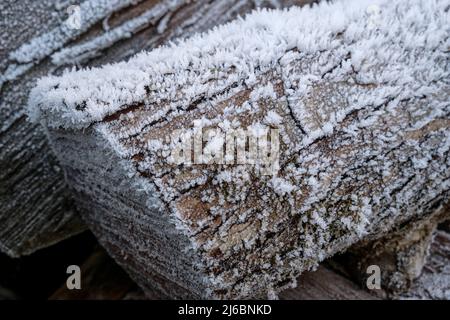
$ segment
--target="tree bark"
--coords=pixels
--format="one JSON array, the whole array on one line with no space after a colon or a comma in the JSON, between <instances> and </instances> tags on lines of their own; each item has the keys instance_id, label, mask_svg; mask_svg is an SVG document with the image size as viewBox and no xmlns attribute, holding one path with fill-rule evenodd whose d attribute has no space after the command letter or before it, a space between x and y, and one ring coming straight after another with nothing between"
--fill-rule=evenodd
<instances>
[{"instance_id":1,"label":"tree bark","mask_svg":"<svg viewBox=\"0 0 450 320\"><path fill-rule=\"evenodd\" d=\"M270 297L290 286L300 273L315 266L321 261L361 241L374 241L387 235L400 226L429 218L442 208L449 195L449 174L450 120L447 34L435 30L445 26L445 0L431 7L419 1L383 2L380 9L383 14L372 21L359 1L345 8L338 3L287 12L262 12L203 36L145 54L120 65L73 73L41 82L32 94L32 114L43 122L86 222L109 252L143 288L152 291L155 287L168 297L203 297L226 298ZM279 153L279 168L271 175L261 174L266 164L172 163L170 154L187 133L195 133L200 125L202 131L216 129L215 139L202 138L201 151L224 144L219 135L236 128L247 129L256 134L262 129L278 129L280 146L269 153ZM77 96L74 102L62 103L67 96ZM409 28L411 16L414 16L415 28ZM190 151L184 159L193 160Z\"/></svg>"},{"instance_id":2,"label":"tree bark","mask_svg":"<svg viewBox=\"0 0 450 320\"><path fill-rule=\"evenodd\" d=\"M68 66L90 66L123 60L144 49L151 49L179 37L185 37L195 32L204 31L250 11L258 6L267 7L275 6L282 7L310 2L302 0L262 1L241 0L225 1L175 1L169 2L150 0L131 1L127 0L85 1L80 4L81 23L79 28L69 28L67 24L69 13L66 9L71 2L61 5L59 1L27 1L4 1L0 6L4 18L0 23L0 28L8 32L2 32L0 58L0 105L0 206L0 250L14 257L26 254L64 239L85 229L74 210L71 198L64 181L63 173L50 149L40 126L27 122L24 113L30 89L39 77L49 74L59 74Z\"/></svg>"},{"instance_id":3,"label":"tree bark","mask_svg":"<svg viewBox=\"0 0 450 320\"><path fill-rule=\"evenodd\" d=\"M433 242L433 236L439 232L435 229L441 220L449 216L450 209L450 205L446 204L440 210L436 210L432 215L428 215L421 219L400 225L394 229L391 233L386 236L374 241L362 241L358 243L351 248L344 254L334 259L339 265L343 266L345 271L362 286L366 286L369 274L367 272L369 266L376 265L380 267L382 280L380 283L383 290L377 290L373 293L379 293L380 296L398 297L404 295L412 294L411 287L414 283L417 291L418 287L415 281L421 275L423 267L427 262L427 258L436 259L436 257L430 257L430 247ZM435 250L434 255L442 255ZM445 241L441 245L445 245Z\"/></svg>"}]
</instances>

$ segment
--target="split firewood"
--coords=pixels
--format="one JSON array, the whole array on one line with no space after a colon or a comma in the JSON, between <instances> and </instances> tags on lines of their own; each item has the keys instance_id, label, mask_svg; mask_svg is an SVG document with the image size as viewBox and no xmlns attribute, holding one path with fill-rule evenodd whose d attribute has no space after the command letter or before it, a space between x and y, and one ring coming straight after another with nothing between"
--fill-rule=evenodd
<instances>
[{"instance_id":1,"label":"split firewood","mask_svg":"<svg viewBox=\"0 0 450 320\"><path fill-rule=\"evenodd\" d=\"M157 292L145 295L139 288L100 247L80 267L81 269L82 281L80 290L68 290L65 282L56 292L51 295L50 300L57 300L130 300L161 299ZM291 300L300 300L327 299L342 300L346 299L357 300L373 300L377 298L350 280L328 268L321 265L318 269L310 272L306 272L297 279L298 287L294 289L290 289L286 290L280 294L280 299Z\"/></svg>"},{"instance_id":2,"label":"split firewood","mask_svg":"<svg viewBox=\"0 0 450 320\"><path fill-rule=\"evenodd\" d=\"M430 249L430 253L421 275L411 286L410 290L399 295L397 298L402 299L417 299L450 300L450 234L439 229L433 236L433 242Z\"/></svg>"},{"instance_id":3,"label":"split firewood","mask_svg":"<svg viewBox=\"0 0 450 320\"><path fill-rule=\"evenodd\" d=\"M250 0L212 1L206 0L192 1L184 0L166 1L144 0L85 0L78 6L69 6L69 1L3 1L0 5L1 16L0 29L5 30L0 37L0 164L0 250L14 256L28 254L82 231L86 228L73 210L73 205L64 182L63 173L45 138L45 134L40 127L27 122L24 113L28 95L37 78L49 73L60 74L65 67L74 65L89 66L122 60L144 49L152 49L178 37L186 37L194 32L203 31L231 20L258 7L281 7L312 2L305 0L256 1Z\"/></svg>"},{"instance_id":4,"label":"split firewood","mask_svg":"<svg viewBox=\"0 0 450 320\"><path fill-rule=\"evenodd\" d=\"M353 0L280 11L262 11L187 40L138 55L129 61L42 79L30 95L30 118L43 124L85 220L105 248L144 290L158 290L167 297L214 298L275 297L277 292L294 285L297 276L325 259L359 242L381 239L402 226L433 217L449 197L449 168L450 126L447 0L425 1L359 1Z\"/></svg>"},{"instance_id":5,"label":"split firewood","mask_svg":"<svg viewBox=\"0 0 450 320\"><path fill-rule=\"evenodd\" d=\"M345 272L351 277L358 281L362 286L366 286L370 275L367 271L372 266L378 266L380 269L380 278L386 280L379 282L384 290L374 291L380 293L380 296L396 297L409 292L415 280L420 276L429 256L430 247L433 242L433 235L437 233L437 228L438 222L448 216L450 211L450 203L448 203L432 214L424 216L423 219L418 219L412 222L400 224L386 236L374 241L364 240L358 243L348 250L345 254L333 259L339 265L344 268Z\"/></svg>"}]
</instances>

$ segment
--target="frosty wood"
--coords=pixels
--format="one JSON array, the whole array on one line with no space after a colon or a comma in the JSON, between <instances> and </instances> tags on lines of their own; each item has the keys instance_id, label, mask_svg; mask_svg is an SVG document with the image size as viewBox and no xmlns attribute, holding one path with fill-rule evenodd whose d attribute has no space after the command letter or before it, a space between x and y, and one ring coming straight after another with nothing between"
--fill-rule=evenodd
<instances>
[{"instance_id":1,"label":"frosty wood","mask_svg":"<svg viewBox=\"0 0 450 320\"><path fill-rule=\"evenodd\" d=\"M0 3L1 18L0 29L5 30L0 39L0 98L0 203L0 250L14 256L28 254L42 247L50 245L86 228L74 212L61 170L47 143L43 132L40 127L25 121L24 111L29 91L38 77L49 73L60 74L62 67L73 64L94 65L120 60L144 49L151 49L172 39L210 28L217 24L223 23L258 6L273 6L280 7L308 2L303 0L261 1L244 0L218 1L199 0L194 2L182 0L166 1L142 0L88 0L80 2L81 28L70 28L66 22L67 16L66 7L70 2L24 0L19 2L7 1Z\"/></svg>"},{"instance_id":2,"label":"frosty wood","mask_svg":"<svg viewBox=\"0 0 450 320\"><path fill-rule=\"evenodd\" d=\"M421 275L423 266L434 258L428 256L438 222L449 216L450 208L450 202L447 201L441 208L430 215L426 215L411 222L406 224L400 224L386 236L375 241L362 241L350 249L345 254L334 259L338 263L340 268L344 267L344 270L353 275L355 279L362 283L366 283L368 274L365 272L369 266L377 265L381 271L381 277L384 291L374 291L384 297L396 298L401 295L410 293L412 283ZM445 279L445 272L442 272L443 279Z\"/></svg>"},{"instance_id":3,"label":"frosty wood","mask_svg":"<svg viewBox=\"0 0 450 320\"><path fill-rule=\"evenodd\" d=\"M377 1L382 14L372 17L367 11L370 1L323 3L312 8L294 8L288 11L262 11L202 35L137 56L127 62L42 79L30 96L30 117L44 124L86 221L105 247L144 289L156 288L169 297L207 297L228 298L273 296L276 292L293 285L296 276L326 258L360 241L373 241L388 234L397 227L436 215L449 197L449 131L448 39L446 11L450 1ZM224 131L234 128L275 127L280 131L280 169L276 176L259 176L257 166L233 165L171 165L167 159L171 145L167 138L174 129L191 130L198 121L206 128L219 128Z\"/></svg>"}]
</instances>

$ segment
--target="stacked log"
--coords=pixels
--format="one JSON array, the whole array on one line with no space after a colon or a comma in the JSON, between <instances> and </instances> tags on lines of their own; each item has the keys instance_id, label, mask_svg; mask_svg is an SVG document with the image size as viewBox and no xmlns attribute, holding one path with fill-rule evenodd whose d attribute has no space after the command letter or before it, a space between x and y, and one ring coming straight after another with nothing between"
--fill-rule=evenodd
<instances>
[{"instance_id":1,"label":"stacked log","mask_svg":"<svg viewBox=\"0 0 450 320\"><path fill-rule=\"evenodd\" d=\"M246 0L216 1L201 0L197 1L113 0L85 0L78 6L70 6L70 2L24 0L19 3L15 1L3 1L0 5L1 17L0 28L6 31L1 35L0 66L0 168L0 250L14 257L31 253L40 248L46 247L85 229L73 208L72 200L64 181L64 176L40 126L27 122L24 113L29 93L37 78L47 74L61 74L64 68L70 66L89 66L122 60L144 49L152 49L179 37L186 37L194 32L207 30L218 24L224 23L257 7L281 7L312 2L303 0L259 1Z\"/></svg>"},{"instance_id":2,"label":"stacked log","mask_svg":"<svg viewBox=\"0 0 450 320\"><path fill-rule=\"evenodd\" d=\"M450 107L449 103L447 10L449 1L441 0L428 1L380 1L374 8L369 1L322 3L311 8L259 12L202 35L137 56L127 62L42 79L30 97L30 117L43 123L84 219L106 249L143 289L152 292L156 289L168 298L225 298L274 297L276 293L295 284L295 278L321 261L357 243L380 239L402 226L431 218L448 219L448 212L441 214L449 195ZM246 129L243 145L240 136L227 141L226 134ZM256 160L252 156L253 137L259 142ZM235 161L244 152L243 162Z\"/></svg>"}]
</instances>

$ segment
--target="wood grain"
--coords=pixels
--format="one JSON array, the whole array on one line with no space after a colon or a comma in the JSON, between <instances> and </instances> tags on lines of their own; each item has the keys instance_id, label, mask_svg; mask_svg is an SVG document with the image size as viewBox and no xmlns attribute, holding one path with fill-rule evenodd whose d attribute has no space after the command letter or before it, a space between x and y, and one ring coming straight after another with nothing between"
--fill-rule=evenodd
<instances>
[{"instance_id":1,"label":"wood grain","mask_svg":"<svg viewBox=\"0 0 450 320\"><path fill-rule=\"evenodd\" d=\"M68 15L65 8L52 1L25 1L5 1L0 4L0 8L5 18L0 23L0 29L9 31L1 34L0 67L2 75L0 79L0 172L0 250L16 257L53 244L82 231L86 228L77 216L65 183L63 173L48 144L43 131L39 125L29 123L24 113L29 93L37 78L49 74L60 74L64 68L74 66L92 66L123 60L142 50L149 50L179 37L186 37L196 32L206 31L216 25L224 23L257 7L283 7L311 2L303 0L261 1L244 0L218 1L207 0L179 2L177 6L166 6L164 1L149 0L129 1L104 1L104 6L96 16L90 11L80 13L91 18L89 26L82 25L79 31L66 32L65 26ZM113 37L116 28L122 28L131 21L138 18L140 22L130 29L126 37ZM36 41L43 49L53 45L52 50L36 51L35 55L27 45ZM19 61L16 52L24 52L30 55L29 60ZM47 39L58 39L54 44ZM106 38L110 40L104 42L100 40ZM87 48L80 51L76 48Z\"/></svg>"}]
</instances>

